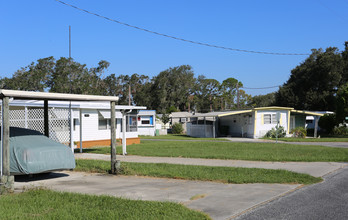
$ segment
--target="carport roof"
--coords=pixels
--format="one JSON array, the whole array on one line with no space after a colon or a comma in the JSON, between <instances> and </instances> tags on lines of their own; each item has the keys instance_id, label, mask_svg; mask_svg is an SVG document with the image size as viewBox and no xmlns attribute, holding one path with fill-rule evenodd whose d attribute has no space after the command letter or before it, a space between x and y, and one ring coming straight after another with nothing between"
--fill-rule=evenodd
<instances>
[{"instance_id":1,"label":"carport roof","mask_svg":"<svg viewBox=\"0 0 348 220\"><path fill-rule=\"evenodd\" d=\"M289 107L285 107L271 106L269 107L262 107L245 110L225 111L216 112L202 113L198 113L194 115L191 116L191 118L204 117L223 117L233 115L248 113L260 110L287 110L291 112L292 113L296 113L308 115L317 116L323 116L324 114L312 111L300 110L294 110L296 109Z\"/></svg>"},{"instance_id":2,"label":"carport roof","mask_svg":"<svg viewBox=\"0 0 348 220\"><path fill-rule=\"evenodd\" d=\"M202 113L198 113L194 115L191 116L191 118L202 117L222 117L232 115L247 113L252 112L252 110L238 110L234 111L230 111L216 112Z\"/></svg>"},{"instance_id":3,"label":"carport roof","mask_svg":"<svg viewBox=\"0 0 348 220\"><path fill-rule=\"evenodd\" d=\"M70 101L115 101L117 102L119 98L114 96L103 96L91 95L71 94L57 93L39 92L27 91L9 90L4 89L0 90L0 97L12 97L16 99L21 99L28 100L26 99L35 100L51 100Z\"/></svg>"}]
</instances>

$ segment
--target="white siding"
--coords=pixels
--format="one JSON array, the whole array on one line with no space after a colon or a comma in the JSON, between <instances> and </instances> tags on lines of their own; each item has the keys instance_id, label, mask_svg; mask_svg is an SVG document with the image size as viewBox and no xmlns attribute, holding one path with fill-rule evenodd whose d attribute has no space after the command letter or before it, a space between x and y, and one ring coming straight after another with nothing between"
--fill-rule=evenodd
<instances>
[{"instance_id":1,"label":"white siding","mask_svg":"<svg viewBox=\"0 0 348 220\"><path fill-rule=\"evenodd\" d=\"M98 123L99 119L98 110L92 109L82 109L82 124L83 128L82 131L82 135L83 141L88 141L103 140L112 139L110 138L111 136L110 129L103 130L99 130L98 127ZM121 122L120 118L121 114L117 112L116 115L117 118L116 123L116 138L122 138L121 126ZM80 125L79 120L76 126L75 125L74 136L74 141L79 141L80 139L80 133L79 135L80 129ZM134 138L138 137L138 132L127 132L126 134L126 138ZM88 116L90 117L85 117L86 114L90 115Z\"/></svg>"},{"instance_id":2,"label":"white siding","mask_svg":"<svg viewBox=\"0 0 348 220\"><path fill-rule=\"evenodd\" d=\"M259 110L258 112L257 110L256 121L256 131L254 135L254 138L262 138L266 133L277 125L276 123L274 124L265 124L263 120L263 116L266 114L275 114L279 111L281 115L281 119L280 126L283 126L286 131L288 127L287 128L288 122L287 124L288 116L288 110Z\"/></svg>"}]
</instances>

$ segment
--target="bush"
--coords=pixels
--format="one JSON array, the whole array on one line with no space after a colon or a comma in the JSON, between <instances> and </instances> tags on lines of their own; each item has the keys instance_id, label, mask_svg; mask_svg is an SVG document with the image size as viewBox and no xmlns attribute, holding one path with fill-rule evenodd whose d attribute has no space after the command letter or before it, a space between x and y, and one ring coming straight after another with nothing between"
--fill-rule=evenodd
<instances>
[{"instance_id":1,"label":"bush","mask_svg":"<svg viewBox=\"0 0 348 220\"><path fill-rule=\"evenodd\" d=\"M348 135L348 127L342 126L340 127L335 127L333 130L333 134L336 135Z\"/></svg>"},{"instance_id":2,"label":"bush","mask_svg":"<svg viewBox=\"0 0 348 220\"><path fill-rule=\"evenodd\" d=\"M307 132L305 128L303 127L298 127L293 129L292 128L291 132L293 135L293 137L301 138L305 138L307 136Z\"/></svg>"},{"instance_id":3,"label":"bush","mask_svg":"<svg viewBox=\"0 0 348 220\"><path fill-rule=\"evenodd\" d=\"M184 130L182 124L178 123L175 123L172 127L172 133L175 134L182 134Z\"/></svg>"},{"instance_id":4,"label":"bush","mask_svg":"<svg viewBox=\"0 0 348 220\"><path fill-rule=\"evenodd\" d=\"M272 138L276 138L276 137L280 138L285 137L286 133L284 129L284 127L280 126L275 126L277 127L273 128L266 133L265 137Z\"/></svg>"},{"instance_id":5,"label":"bush","mask_svg":"<svg viewBox=\"0 0 348 220\"><path fill-rule=\"evenodd\" d=\"M333 130L336 124L336 118L334 114L325 114L324 116L320 117L320 119L318 123L318 125L328 133L331 133Z\"/></svg>"}]
</instances>

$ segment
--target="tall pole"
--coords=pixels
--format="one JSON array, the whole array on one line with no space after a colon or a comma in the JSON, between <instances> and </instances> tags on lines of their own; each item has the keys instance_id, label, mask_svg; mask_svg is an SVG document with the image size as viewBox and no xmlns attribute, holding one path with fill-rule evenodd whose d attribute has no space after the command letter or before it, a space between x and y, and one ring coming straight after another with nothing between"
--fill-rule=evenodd
<instances>
[{"instance_id":1,"label":"tall pole","mask_svg":"<svg viewBox=\"0 0 348 220\"><path fill-rule=\"evenodd\" d=\"M237 109L241 108L240 107L240 103L239 92L239 82L237 82L237 87L236 85L237 93Z\"/></svg>"},{"instance_id":2,"label":"tall pole","mask_svg":"<svg viewBox=\"0 0 348 220\"><path fill-rule=\"evenodd\" d=\"M69 111L70 119L69 117L70 131L70 143L71 151L74 152L74 148L73 133L73 112L71 104L71 100L69 103ZM71 27L69 24L69 70L71 71L70 67L71 57ZM70 71L69 82L70 80L70 95L72 92L72 75Z\"/></svg>"},{"instance_id":3,"label":"tall pole","mask_svg":"<svg viewBox=\"0 0 348 220\"><path fill-rule=\"evenodd\" d=\"M128 104L130 107L131 103L131 86L129 83L129 89L128 87L129 92L128 97L129 95L128 100Z\"/></svg>"},{"instance_id":4,"label":"tall pole","mask_svg":"<svg viewBox=\"0 0 348 220\"><path fill-rule=\"evenodd\" d=\"M71 58L71 27L69 24L69 58Z\"/></svg>"}]
</instances>

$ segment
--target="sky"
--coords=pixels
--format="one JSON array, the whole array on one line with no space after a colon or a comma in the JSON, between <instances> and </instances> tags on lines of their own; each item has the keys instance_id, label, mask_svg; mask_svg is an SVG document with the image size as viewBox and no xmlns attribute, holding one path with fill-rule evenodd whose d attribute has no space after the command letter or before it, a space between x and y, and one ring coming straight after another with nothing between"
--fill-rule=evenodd
<instances>
[{"instance_id":1,"label":"sky","mask_svg":"<svg viewBox=\"0 0 348 220\"><path fill-rule=\"evenodd\" d=\"M0 40L0 77L10 77L17 70L41 58L53 56L57 59L69 56L69 25L71 26L72 56L74 60L90 67L96 66L100 60L106 60L112 65L103 73L103 77L113 73L117 75L137 73L153 77L167 68L186 64L191 65L196 76L201 75L221 81L230 77L238 79L247 88L271 87L281 85L287 81L293 69L306 59L309 55L289 56L247 53L203 46L152 34L97 17L64 5L54 0L12 0L0 2L0 25L1 29ZM348 0L282 0L266 0L262 1L240 0L222 0L218 1L194 0L177 0L173 1L153 0L129 0L125 1L111 0L90 1L62 0L67 3L121 22L180 38L229 48L277 53L291 53L310 54L312 49L336 47L340 50L344 50L344 42L348 40ZM269 89L244 89L248 94L258 95L276 91L277 87Z\"/></svg>"}]
</instances>

